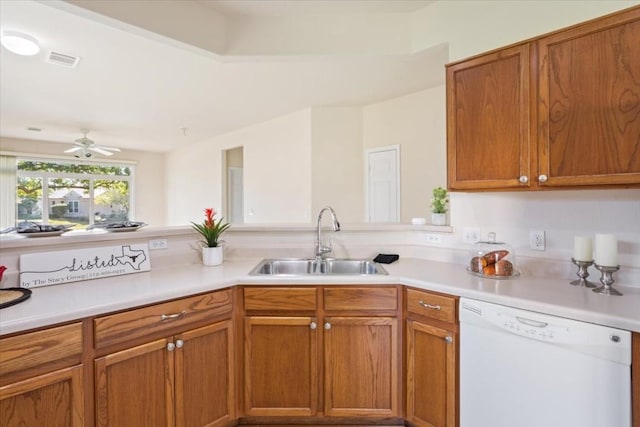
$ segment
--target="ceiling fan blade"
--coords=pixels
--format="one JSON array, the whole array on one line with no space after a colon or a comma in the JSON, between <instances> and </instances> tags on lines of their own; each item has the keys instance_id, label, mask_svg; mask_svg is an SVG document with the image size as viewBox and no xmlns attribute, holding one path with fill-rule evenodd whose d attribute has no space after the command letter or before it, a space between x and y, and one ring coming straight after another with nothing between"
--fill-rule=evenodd
<instances>
[{"instance_id":1,"label":"ceiling fan blade","mask_svg":"<svg viewBox=\"0 0 640 427\"><path fill-rule=\"evenodd\" d=\"M71 153L82 150L82 147L78 146L74 147L73 147L64 151L66 153Z\"/></svg>"},{"instance_id":2,"label":"ceiling fan blade","mask_svg":"<svg viewBox=\"0 0 640 427\"><path fill-rule=\"evenodd\" d=\"M121 152L121 149L116 147L103 146L101 145L97 147L100 148L104 150L107 150L117 152Z\"/></svg>"},{"instance_id":3,"label":"ceiling fan blade","mask_svg":"<svg viewBox=\"0 0 640 427\"><path fill-rule=\"evenodd\" d=\"M113 153L102 148L98 147L88 147L89 150L93 151L106 156L110 156L114 154Z\"/></svg>"}]
</instances>

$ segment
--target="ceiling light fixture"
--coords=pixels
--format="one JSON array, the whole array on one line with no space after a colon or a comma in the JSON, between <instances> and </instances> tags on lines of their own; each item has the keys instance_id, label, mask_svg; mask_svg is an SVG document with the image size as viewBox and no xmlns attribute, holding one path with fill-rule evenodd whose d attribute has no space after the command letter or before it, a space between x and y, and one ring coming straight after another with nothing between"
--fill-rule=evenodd
<instances>
[{"instance_id":1,"label":"ceiling light fixture","mask_svg":"<svg viewBox=\"0 0 640 427\"><path fill-rule=\"evenodd\" d=\"M30 35L14 31L3 31L0 43L8 50L18 55L31 56L37 54L40 50L38 40L31 36Z\"/></svg>"}]
</instances>

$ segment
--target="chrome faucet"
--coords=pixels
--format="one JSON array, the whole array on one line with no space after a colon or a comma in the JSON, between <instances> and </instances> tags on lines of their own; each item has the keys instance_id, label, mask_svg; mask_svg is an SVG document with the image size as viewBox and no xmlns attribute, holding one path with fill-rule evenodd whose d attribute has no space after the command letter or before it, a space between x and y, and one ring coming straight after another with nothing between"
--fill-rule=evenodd
<instances>
[{"instance_id":1,"label":"chrome faucet","mask_svg":"<svg viewBox=\"0 0 640 427\"><path fill-rule=\"evenodd\" d=\"M333 231L336 232L340 231L340 224L337 219L335 212L331 207L327 206L320 210L317 220L317 231L316 229L317 236L315 252L316 257L316 261L320 261L323 255L332 251L331 243L329 246L323 246L323 243L321 233L321 222L323 213L328 210L331 214Z\"/></svg>"}]
</instances>

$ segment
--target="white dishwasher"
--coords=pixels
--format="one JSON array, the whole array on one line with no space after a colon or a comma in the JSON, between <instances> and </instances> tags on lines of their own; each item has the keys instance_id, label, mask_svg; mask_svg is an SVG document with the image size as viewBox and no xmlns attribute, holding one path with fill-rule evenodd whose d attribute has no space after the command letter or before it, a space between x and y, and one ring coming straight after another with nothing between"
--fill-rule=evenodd
<instances>
[{"instance_id":1,"label":"white dishwasher","mask_svg":"<svg viewBox=\"0 0 640 427\"><path fill-rule=\"evenodd\" d=\"M460 427L631 427L631 333L626 331L469 299L460 298Z\"/></svg>"}]
</instances>

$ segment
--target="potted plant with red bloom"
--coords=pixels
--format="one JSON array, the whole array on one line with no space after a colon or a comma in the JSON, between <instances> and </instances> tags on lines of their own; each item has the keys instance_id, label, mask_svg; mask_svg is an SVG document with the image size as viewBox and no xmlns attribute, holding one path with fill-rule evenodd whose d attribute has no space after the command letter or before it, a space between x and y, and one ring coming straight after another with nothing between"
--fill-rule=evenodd
<instances>
[{"instance_id":1,"label":"potted plant with red bloom","mask_svg":"<svg viewBox=\"0 0 640 427\"><path fill-rule=\"evenodd\" d=\"M230 224L224 223L222 218L216 221L215 217L216 213L213 208L205 208L205 220L202 224L191 222L193 229L199 233L202 237L201 242L203 246L202 255L204 265L220 265L223 261L223 248L219 245L223 242L220 239L221 235L230 227Z\"/></svg>"}]
</instances>

